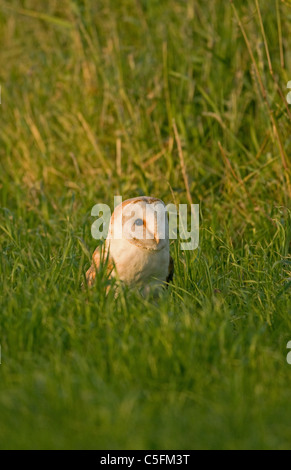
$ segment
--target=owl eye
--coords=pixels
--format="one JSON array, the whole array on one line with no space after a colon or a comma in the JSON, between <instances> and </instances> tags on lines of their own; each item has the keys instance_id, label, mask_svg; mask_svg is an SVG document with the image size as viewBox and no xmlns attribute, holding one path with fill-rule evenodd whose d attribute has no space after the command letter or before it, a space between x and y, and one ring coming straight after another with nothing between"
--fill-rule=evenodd
<instances>
[{"instance_id":1,"label":"owl eye","mask_svg":"<svg viewBox=\"0 0 291 470\"><path fill-rule=\"evenodd\" d=\"M137 219L136 219L134 223L136 224L134 225L141 226L143 225L143 220L139 218Z\"/></svg>"}]
</instances>

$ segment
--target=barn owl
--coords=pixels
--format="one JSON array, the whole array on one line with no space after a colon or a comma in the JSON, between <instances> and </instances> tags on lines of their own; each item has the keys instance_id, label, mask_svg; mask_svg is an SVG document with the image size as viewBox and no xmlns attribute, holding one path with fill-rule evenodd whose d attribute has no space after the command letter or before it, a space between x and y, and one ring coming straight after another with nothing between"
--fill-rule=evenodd
<instances>
[{"instance_id":1,"label":"barn owl","mask_svg":"<svg viewBox=\"0 0 291 470\"><path fill-rule=\"evenodd\" d=\"M168 220L165 205L160 199L144 196L126 200L116 207L110 219L108 234L105 243L104 257L108 257L108 269L110 277L115 277L128 286L141 288L142 292L146 294L154 288L155 291L173 279L173 262L169 250L169 233ZM93 252L92 264L85 275L89 286L93 285L96 277L96 273L103 258L99 247Z\"/></svg>"}]
</instances>

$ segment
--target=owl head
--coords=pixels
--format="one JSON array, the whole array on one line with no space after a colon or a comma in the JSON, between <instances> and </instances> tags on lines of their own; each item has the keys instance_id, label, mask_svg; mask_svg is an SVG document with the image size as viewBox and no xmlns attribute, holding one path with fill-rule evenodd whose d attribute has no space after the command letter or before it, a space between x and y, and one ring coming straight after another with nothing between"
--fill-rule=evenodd
<instances>
[{"instance_id":1,"label":"owl head","mask_svg":"<svg viewBox=\"0 0 291 470\"><path fill-rule=\"evenodd\" d=\"M143 196L129 199L123 202L116 207L110 221L107 239L111 244L118 240L123 240L142 249L154 251L158 251L169 246L169 228L166 207L162 200L152 197Z\"/></svg>"}]
</instances>

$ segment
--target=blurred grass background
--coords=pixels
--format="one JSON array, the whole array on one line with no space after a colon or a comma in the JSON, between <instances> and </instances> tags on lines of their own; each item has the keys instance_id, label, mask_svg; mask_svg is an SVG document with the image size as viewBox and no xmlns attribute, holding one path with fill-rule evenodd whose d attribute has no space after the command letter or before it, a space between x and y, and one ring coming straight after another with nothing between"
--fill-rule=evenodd
<instances>
[{"instance_id":1,"label":"blurred grass background","mask_svg":"<svg viewBox=\"0 0 291 470\"><path fill-rule=\"evenodd\" d=\"M33 0L0 1L0 83L1 87L0 174L1 307L0 320L1 363L0 368L0 448L191 449L290 448L291 366L286 363L287 343L291 339L290 258L291 227L290 200L291 106L286 102L287 83L291 78L291 1L207 2L200 1L146 0L72 0L40 2ZM174 285L156 302L129 291L115 300L111 293L106 298L102 281L88 293L80 288L96 242L91 236L91 207L101 201L113 207L113 196L120 194L124 199L142 194L158 196L166 202L189 203L177 143L181 143L187 179L193 203L200 203L200 247L194 252L180 252L178 242L170 246L175 262Z\"/></svg>"}]
</instances>

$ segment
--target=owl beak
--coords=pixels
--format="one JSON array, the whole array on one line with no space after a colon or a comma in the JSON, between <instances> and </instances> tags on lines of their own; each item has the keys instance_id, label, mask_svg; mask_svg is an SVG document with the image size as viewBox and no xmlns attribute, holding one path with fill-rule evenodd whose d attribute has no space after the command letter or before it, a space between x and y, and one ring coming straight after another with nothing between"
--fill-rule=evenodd
<instances>
[{"instance_id":1,"label":"owl beak","mask_svg":"<svg viewBox=\"0 0 291 470\"><path fill-rule=\"evenodd\" d=\"M158 245L160 240L158 235L155 231L154 238L155 240L157 245Z\"/></svg>"}]
</instances>

